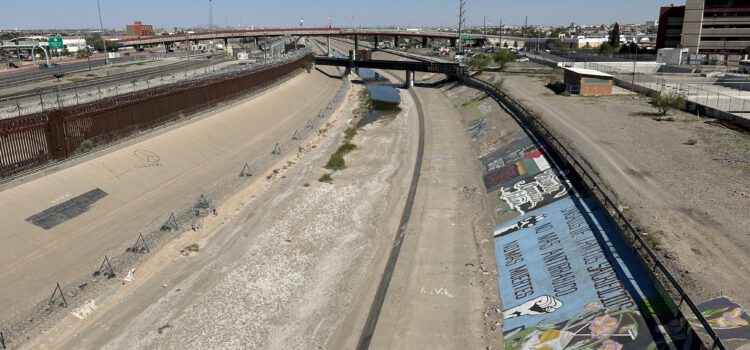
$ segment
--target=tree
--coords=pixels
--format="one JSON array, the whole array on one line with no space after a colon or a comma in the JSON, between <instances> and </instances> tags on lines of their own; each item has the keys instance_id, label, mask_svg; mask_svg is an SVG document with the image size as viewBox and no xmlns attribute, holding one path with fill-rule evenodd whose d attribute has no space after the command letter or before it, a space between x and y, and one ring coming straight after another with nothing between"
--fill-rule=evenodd
<instances>
[{"instance_id":1,"label":"tree","mask_svg":"<svg viewBox=\"0 0 750 350\"><path fill-rule=\"evenodd\" d=\"M609 44L613 47L619 47L620 39L620 29L619 25L616 21L615 23L609 34Z\"/></svg>"},{"instance_id":2,"label":"tree","mask_svg":"<svg viewBox=\"0 0 750 350\"><path fill-rule=\"evenodd\" d=\"M469 61L467 65L470 70L474 71L478 71L482 70L487 67L490 63L490 58L482 54L478 54L470 60Z\"/></svg>"},{"instance_id":3,"label":"tree","mask_svg":"<svg viewBox=\"0 0 750 350\"><path fill-rule=\"evenodd\" d=\"M101 34L97 33L94 33L86 38L86 44L94 47L98 52L103 52L102 39ZM107 52L114 52L117 48L117 44L111 41L106 40Z\"/></svg>"},{"instance_id":4,"label":"tree","mask_svg":"<svg viewBox=\"0 0 750 350\"><path fill-rule=\"evenodd\" d=\"M681 94L676 92L670 92L666 93L660 93L653 98L652 103L658 110L661 115L666 115L670 109L684 109L686 106L686 101L685 96Z\"/></svg>"},{"instance_id":5,"label":"tree","mask_svg":"<svg viewBox=\"0 0 750 350\"><path fill-rule=\"evenodd\" d=\"M513 47L516 48L518 47L518 41L514 41Z\"/></svg>"},{"instance_id":6,"label":"tree","mask_svg":"<svg viewBox=\"0 0 750 350\"><path fill-rule=\"evenodd\" d=\"M511 62L514 62L516 59L515 55L511 52L507 50L500 50L493 54L492 60L500 65L500 70L504 70L507 64Z\"/></svg>"},{"instance_id":7,"label":"tree","mask_svg":"<svg viewBox=\"0 0 750 350\"><path fill-rule=\"evenodd\" d=\"M508 48L508 44L506 40L503 44L503 47Z\"/></svg>"}]
</instances>

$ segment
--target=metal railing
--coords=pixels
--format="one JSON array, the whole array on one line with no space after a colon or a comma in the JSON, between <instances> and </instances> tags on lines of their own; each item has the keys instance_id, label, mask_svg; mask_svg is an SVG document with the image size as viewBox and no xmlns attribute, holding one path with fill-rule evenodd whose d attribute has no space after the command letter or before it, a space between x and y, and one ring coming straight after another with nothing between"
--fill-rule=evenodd
<instances>
[{"instance_id":1,"label":"metal railing","mask_svg":"<svg viewBox=\"0 0 750 350\"><path fill-rule=\"evenodd\" d=\"M681 307L686 306L693 315L700 323L712 341L712 348L726 350L725 345L678 281L674 277L649 246L638 231L621 210L617 204L583 165L581 161L541 122L534 117L532 112L509 96L489 83L472 77L465 82L469 85L478 88L492 95L522 126L533 134L539 136L544 143L566 163L567 167L578 174L584 184L600 204L608 214L609 218L621 228L621 233L632 236L626 241L634 243L630 246L645 266L647 266L654 283L661 284L657 272L664 276L680 301L674 304L676 308L674 316L682 312ZM674 301L674 297L665 290L665 295L661 296L666 300ZM663 294L661 289L657 288L660 294ZM687 327L689 332L693 327ZM683 321L687 322L687 319L683 317Z\"/></svg>"}]
</instances>

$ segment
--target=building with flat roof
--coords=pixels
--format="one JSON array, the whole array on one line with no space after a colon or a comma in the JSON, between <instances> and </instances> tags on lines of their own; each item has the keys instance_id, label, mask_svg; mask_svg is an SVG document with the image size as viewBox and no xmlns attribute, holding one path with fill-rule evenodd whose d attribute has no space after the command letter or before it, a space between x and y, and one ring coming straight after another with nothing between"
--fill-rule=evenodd
<instances>
[{"instance_id":1,"label":"building with flat roof","mask_svg":"<svg viewBox=\"0 0 750 350\"><path fill-rule=\"evenodd\" d=\"M139 21L135 21L133 25L126 25L126 31L128 35L139 36L154 36L155 34L154 30L152 25L146 25Z\"/></svg>"},{"instance_id":2,"label":"building with flat roof","mask_svg":"<svg viewBox=\"0 0 750 350\"><path fill-rule=\"evenodd\" d=\"M679 6L661 7L660 12L657 43L657 48L686 48L690 54L706 54L737 55L745 52L750 46L750 0L686 0L685 6Z\"/></svg>"},{"instance_id":3,"label":"building with flat roof","mask_svg":"<svg viewBox=\"0 0 750 350\"><path fill-rule=\"evenodd\" d=\"M581 96L607 96L612 94L613 80L613 76L596 70L564 67L564 81L567 91L572 94L577 94Z\"/></svg>"}]
</instances>

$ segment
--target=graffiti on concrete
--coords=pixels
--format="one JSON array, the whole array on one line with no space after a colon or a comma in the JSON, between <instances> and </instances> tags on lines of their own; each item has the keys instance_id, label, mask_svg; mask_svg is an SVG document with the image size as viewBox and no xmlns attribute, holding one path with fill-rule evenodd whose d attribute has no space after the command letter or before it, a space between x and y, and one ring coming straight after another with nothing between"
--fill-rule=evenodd
<instances>
[{"instance_id":1,"label":"graffiti on concrete","mask_svg":"<svg viewBox=\"0 0 750 350\"><path fill-rule=\"evenodd\" d=\"M565 197L572 186L569 181L563 178L553 169L548 169L543 172L535 176L516 182L511 188L501 187L500 198L507 203L510 208L524 215L529 211L553 202Z\"/></svg>"},{"instance_id":2,"label":"graffiti on concrete","mask_svg":"<svg viewBox=\"0 0 750 350\"><path fill-rule=\"evenodd\" d=\"M484 180L485 186L488 192L493 192L501 186L505 186L529 176L533 176L538 174L551 168L550 164L539 150L535 150L527 153L513 162L491 172L484 176ZM504 161L502 158L496 161Z\"/></svg>"},{"instance_id":3,"label":"graffiti on concrete","mask_svg":"<svg viewBox=\"0 0 750 350\"><path fill-rule=\"evenodd\" d=\"M697 306L698 308L719 337L725 340L750 340L750 317L747 312L747 310L727 297L724 296L707 301ZM693 317L691 321L695 326L696 329L702 329L697 318Z\"/></svg>"},{"instance_id":4,"label":"graffiti on concrete","mask_svg":"<svg viewBox=\"0 0 750 350\"><path fill-rule=\"evenodd\" d=\"M482 118L475 120L469 124L468 131L473 140L477 138L486 132L487 127L488 123L486 118Z\"/></svg>"},{"instance_id":5,"label":"graffiti on concrete","mask_svg":"<svg viewBox=\"0 0 750 350\"><path fill-rule=\"evenodd\" d=\"M543 220L547 216L543 215L537 216L530 216L510 225L501 228L499 227L495 230L494 237L501 237L514 232L518 231L522 229L529 228L534 226Z\"/></svg>"},{"instance_id":6,"label":"graffiti on concrete","mask_svg":"<svg viewBox=\"0 0 750 350\"><path fill-rule=\"evenodd\" d=\"M645 321L639 312L635 301L620 278L594 233L602 228L587 218L586 214L572 197L563 192L563 198L536 209L518 219L499 225L495 231L495 245L501 297L504 307L504 331L507 349L646 349L653 341Z\"/></svg>"},{"instance_id":7,"label":"graffiti on concrete","mask_svg":"<svg viewBox=\"0 0 750 350\"><path fill-rule=\"evenodd\" d=\"M492 152L488 155L479 159L485 167L487 174L517 160L530 153L538 151L538 148L527 138L521 138L523 139L515 140L508 145Z\"/></svg>"},{"instance_id":8,"label":"graffiti on concrete","mask_svg":"<svg viewBox=\"0 0 750 350\"><path fill-rule=\"evenodd\" d=\"M537 325L510 333L505 335L505 350L533 350L552 349L556 350L571 349L614 350L632 350L653 349L657 348L640 313L632 308L615 312L609 312L601 308L594 302L590 302L590 310L584 310L572 319L554 324Z\"/></svg>"}]
</instances>

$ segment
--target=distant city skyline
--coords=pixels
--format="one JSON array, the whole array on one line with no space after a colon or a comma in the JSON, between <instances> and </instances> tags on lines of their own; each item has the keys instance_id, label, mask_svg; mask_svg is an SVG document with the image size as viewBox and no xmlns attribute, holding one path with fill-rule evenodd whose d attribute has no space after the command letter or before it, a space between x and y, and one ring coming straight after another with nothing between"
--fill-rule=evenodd
<instances>
[{"instance_id":1,"label":"distant city skyline","mask_svg":"<svg viewBox=\"0 0 750 350\"><path fill-rule=\"evenodd\" d=\"M239 0L213 0L214 25L218 27L296 27L303 18L305 27L327 26L330 18L334 27L350 27L354 16L355 25L372 27L389 26L411 27L430 26L452 27L456 25L458 0L432 0L426 4L406 1L384 0L370 2L334 0L304 1L250 2ZM566 25L572 22L582 25L614 23L643 23L658 19L659 6L684 5L673 0L630 0L626 1L598 0L544 0L517 2L490 0L467 0L467 26L482 26L486 15L487 26L496 26L500 23L511 25L522 25L527 15L529 25ZM174 0L147 1L143 0L118 1L100 0L104 27L110 29L124 29L126 25L138 20L158 28L183 27L208 27L209 0L182 1ZM13 1L3 5L4 18L0 25L0 30L25 29L56 29L99 28L96 0L70 0L66 1L38 0L31 6L26 2Z\"/></svg>"}]
</instances>

